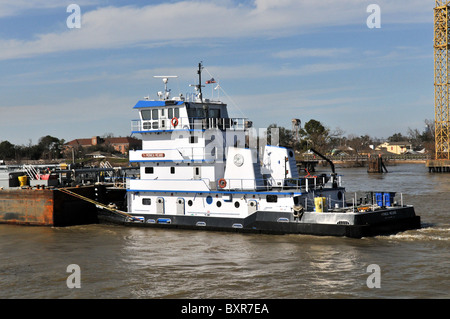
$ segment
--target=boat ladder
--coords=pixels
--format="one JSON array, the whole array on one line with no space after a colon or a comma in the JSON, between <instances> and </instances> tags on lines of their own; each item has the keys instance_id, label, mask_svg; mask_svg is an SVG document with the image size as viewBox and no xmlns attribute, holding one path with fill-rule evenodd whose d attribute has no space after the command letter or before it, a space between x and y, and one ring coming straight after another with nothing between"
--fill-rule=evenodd
<instances>
[{"instance_id":1,"label":"boat ladder","mask_svg":"<svg viewBox=\"0 0 450 319\"><path fill-rule=\"evenodd\" d=\"M32 180L36 180L39 173L34 166L30 165L23 165L23 169L25 170L27 174L31 181Z\"/></svg>"},{"instance_id":2,"label":"boat ladder","mask_svg":"<svg viewBox=\"0 0 450 319\"><path fill-rule=\"evenodd\" d=\"M100 168L113 168L109 161L103 161L101 162L100 163ZM108 174L109 177L112 177L113 176L113 172L112 171L109 171L105 173Z\"/></svg>"},{"instance_id":3,"label":"boat ladder","mask_svg":"<svg viewBox=\"0 0 450 319\"><path fill-rule=\"evenodd\" d=\"M129 218L134 221L142 221L123 211L121 211L115 208L101 203L81 195L64 188L60 188L59 191L66 194L80 199L93 204L98 208L107 210L122 216L125 217Z\"/></svg>"}]
</instances>

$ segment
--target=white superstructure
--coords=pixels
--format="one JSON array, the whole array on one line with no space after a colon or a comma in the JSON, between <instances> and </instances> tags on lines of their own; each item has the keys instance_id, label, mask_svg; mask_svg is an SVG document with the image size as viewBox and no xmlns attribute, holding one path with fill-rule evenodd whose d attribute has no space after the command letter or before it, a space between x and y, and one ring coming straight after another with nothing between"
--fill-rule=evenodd
<instances>
[{"instance_id":1,"label":"white superstructure","mask_svg":"<svg viewBox=\"0 0 450 319\"><path fill-rule=\"evenodd\" d=\"M257 149L248 147L251 122L244 118L232 118L228 116L227 105L221 102L202 98L201 84L196 86L197 92L194 99L188 100L182 95L172 98L167 87L169 77L161 77L165 85L165 92L158 92L159 100L141 100L133 107L138 111L139 119L132 121L132 133L142 135L142 150L130 151L130 162L140 164L140 179L128 179L128 211L146 221L157 222L151 215L172 216L202 216L228 218L245 218L258 211L285 212L293 213L299 208L314 210L314 197L319 196L313 192L315 186L322 185L324 181L316 178L300 178L296 164L294 152L288 148L266 145L263 154L259 157ZM326 196L335 207L342 207L344 202L342 189L336 188L328 191L320 190L320 196Z\"/></svg>"}]
</instances>

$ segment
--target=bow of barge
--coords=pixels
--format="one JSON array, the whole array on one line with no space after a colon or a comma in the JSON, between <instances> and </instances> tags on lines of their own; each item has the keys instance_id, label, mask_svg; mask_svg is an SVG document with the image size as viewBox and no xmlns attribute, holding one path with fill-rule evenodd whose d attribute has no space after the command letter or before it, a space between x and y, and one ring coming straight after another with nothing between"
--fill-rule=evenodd
<instances>
[{"instance_id":1,"label":"bow of barge","mask_svg":"<svg viewBox=\"0 0 450 319\"><path fill-rule=\"evenodd\" d=\"M28 188L13 188L0 190L0 223L21 225L42 226L68 226L97 223L98 222L96 205L69 195L56 189ZM74 192L89 197L94 197L94 186L87 186L85 187L69 188Z\"/></svg>"}]
</instances>

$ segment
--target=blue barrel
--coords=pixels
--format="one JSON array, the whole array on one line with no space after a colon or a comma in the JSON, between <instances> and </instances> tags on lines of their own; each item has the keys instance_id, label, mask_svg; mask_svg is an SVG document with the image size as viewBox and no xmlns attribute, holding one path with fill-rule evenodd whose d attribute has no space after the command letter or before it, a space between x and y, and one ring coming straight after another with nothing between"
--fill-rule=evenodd
<instances>
[{"instance_id":1,"label":"blue barrel","mask_svg":"<svg viewBox=\"0 0 450 319\"><path fill-rule=\"evenodd\" d=\"M382 205L383 207L383 193L375 193L375 198L377 205L381 207Z\"/></svg>"},{"instance_id":2,"label":"blue barrel","mask_svg":"<svg viewBox=\"0 0 450 319\"><path fill-rule=\"evenodd\" d=\"M384 206L392 206L395 196L396 193L390 192L386 192L382 193L375 193L375 198L377 205L381 207Z\"/></svg>"},{"instance_id":3,"label":"blue barrel","mask_svg":"<svg viewBox=\"0 0 450 319\"><path fill-rule=\"evenodd\" d=\"M384 198L384 206L392 206L393 202L394 202L395 194L396 193L388 192L383 194Z\"/></svg>"}]
</instances>

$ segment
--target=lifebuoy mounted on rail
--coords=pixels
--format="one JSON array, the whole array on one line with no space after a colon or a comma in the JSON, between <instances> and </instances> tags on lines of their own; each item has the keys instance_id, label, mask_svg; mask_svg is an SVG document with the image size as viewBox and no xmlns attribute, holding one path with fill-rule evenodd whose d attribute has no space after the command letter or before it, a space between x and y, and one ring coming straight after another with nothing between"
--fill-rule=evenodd
<instances>
[{"instance_id":1,"label":"lifebuoy mounted on rail","mask_svg":"<svg viewBox=\"0 0 450 319\"><path fill-rule=\"evenodd\" d=\"M227 183L226 184L226 180L222 178L223 179L219 179L218 184L220 188L225 188Z\"/></svg>"},{"instance_id":2,"label":"lifebuoy mounted on rail","mask_svg":"<svg viewBox=\"0 0 450 319\"><path fill-rule=\"evenodd\" d=\"M174 127L178 126L179 122L178 118L177 117L173 117L171 121L171 123L173 126Z\"/></svg>"}]
</instances>

